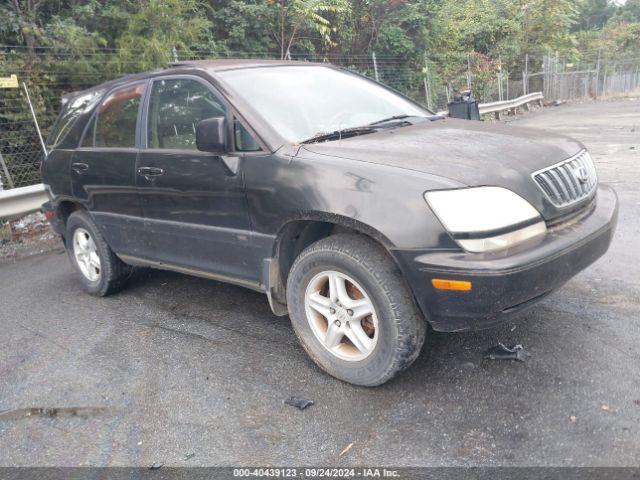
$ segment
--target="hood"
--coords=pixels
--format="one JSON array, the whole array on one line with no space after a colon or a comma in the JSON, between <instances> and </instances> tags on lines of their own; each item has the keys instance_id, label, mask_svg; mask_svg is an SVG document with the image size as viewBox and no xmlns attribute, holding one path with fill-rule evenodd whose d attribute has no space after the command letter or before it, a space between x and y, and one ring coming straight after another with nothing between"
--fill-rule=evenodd
<instances>
[{"instance_id":1,"label":"hood","mask_svg":"<svg viewBox=\"0 0 640 480\"><path fill-rule=\"evenodd\" d=\"M536 171L569 158L584 148L579 142L570 138L540 130L520 128L507 125L455 119L445 119L349 138L344 140L302 145L304 149L317 155L322 155L402 168L447 178L468 186L499 186L510 189L531 203L546 220L553 220L582 207L582 201L569 209L562 210L552 205L530 175Z\"/></svg>"},{"instance_id":2,"label":"hood","mask_svg":"<svg viewBox=\"0 0 640 480\"><path fill-rule=\"evenodd\" d=\"M304 145L304 149L318 154L410 169L449 178L469 186L494 185L509 187L515 179L517 183L524 178L529 179L531 173L566 159L577 153L584 147L577 141L567 137L539 130L520 128L507 125L455 119L446 119L354 137L343 140Z\"/></svg>"}]
</instances>

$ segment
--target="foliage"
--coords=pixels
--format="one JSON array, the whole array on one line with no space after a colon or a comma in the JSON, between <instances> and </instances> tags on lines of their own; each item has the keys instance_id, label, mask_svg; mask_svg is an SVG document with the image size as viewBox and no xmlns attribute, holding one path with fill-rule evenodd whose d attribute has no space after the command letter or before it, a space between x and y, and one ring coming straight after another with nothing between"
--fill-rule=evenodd
<instances>
[{"instance_id":1,"label":"foliage","mask_svg":"<svg viewBox=\"0 0 640 480\"><path fill-rule=\"evenodd\" d=\"M264 56L275 50L278 43L278 35L274 27L276 12L266 0L215 0L208 10L210 17L211 32L221 55L226 56L253 55Z\"/></svg>"},{"instance_id":2,"label":"foliage","mask_svg":"<svg viewBox=\"0 0 640 480\"><path fill-rule=\"evenodd\" d=\"M178 58L257 56L283 58L287 57L337 61L372 76L371 53L376 52L379 64L385 68L380 80L414 96L424 95L423 73L429 68L432 87L439 92L463 88L470 76L478 97L493 95L497 77L517 65L521 69L526 54L532 71L542 71L542 57L559 55L569 59L570 64L590 62L593 66L598 50L603 58L635 58L640 50L640 0L627 0L623 6L611 0L6 0L0 4L0 69L0 75L16 72L42 86L33 96L46 107L56 103L60 92L80 89L121 74L160 67Z\"/></svg>"},{"instance_id":3,"label":"foliage","mask_svg":"<svg viewBox=\"0 0 640 480\"><path fill-rule=\"evenodd\" d=\"M494 54L503 53L514 48L518 41L521 28L520 12L515 3L510 1L492 0L462 0L455 2L446 2L438 16L438 22L441 26L440 37L436 45L441 51L466 53L473 52L480 52L486 54Z\"/></svg>"},{"instance_id":4,"label":"foliage","mask_svg":"<svg viewBox=\"0 0 640 480\"><path fill-rule=\"evenodd\" d=\"M142 5L139 11L131 15L126 29L118 41L119 56L116 60L116 67L121 71L128 72L130 63L135 63L137 69L145 70L161 66L178 59L178 51L181 55L189 57L200 49L210 50L214 45L206 39L210 24L202 14L202 9L195 0L150 0Z\"/></svg>"},{"instance_id":5,"label":"foliage","mask_svg":"<svg viewBox=\"0 0 640 480\"><path fill-rule=\"evenodd\" d=\"M573 28L574 31L584 31L601 29L611 18L617 11L616 5L609 0L585 0L579 11L576 22Z\"/></svg>"},{"instance_id":6,"label":"foliage","mask_svg":"<svg viewBox=\"0 0 640 480\"><path fill-rule=\"evenodd\" d=\"M317 33L323 45L334 45L332 41L332 34L338 29L331 23L331 15L346 15L350 9L350 3L346 0L270 0L270 4L274 5L278 11L277 20L278 40L280 51L280 58L283 59L289 55L294 42L300 38L306 29Z\"/></svg>"},{"instance_id":7,"label":"foliage","mask_svg":"<svg viewBox=\"0 0 640 480\"><path fill-rule=\"evenodd\" d=\"M522 50L526 53L548 51L570 52L574 47L574 39L570 32L577 19L581 2L574 0L531 0L523 3L523 12L524 18Z\"/></svg>"},{"instance_id":8,"label":"foliage","mask_svg":"<svg viewBox=\"0 0 640 480\"><path fill-rule=\"evenodd\" d=\"M620 22L640 22L640 0L628 0L625 4L618 8L613 19L614 20Z\"/></svg>"},{"instance_id":9,"label":"foliage","mask_svg":"<svg viewBox=\"0 0 640 480\"><path fill-rule=\"evenodd\" d=\"M135 59L141 68L160 65L173 59L173 49L188 57L200 50L216 51L221 55L231 55L243 52L252 54L286 56L287 52L340 55L367 54L374 50L381 55L396 55L411 59L417 64L424 55L448 53L498 55L508 60L526 53L572 52L578 42L604 35L611 24L640 23L640 0L630 0L619 6L611 0L140 0L9 0L0 6L0 43L7 45L23 45L31 51L43 46L73 49L117 48L121 50L120 63L108 66L124 72L127 63Z\"/></svg>"}]
</instances>

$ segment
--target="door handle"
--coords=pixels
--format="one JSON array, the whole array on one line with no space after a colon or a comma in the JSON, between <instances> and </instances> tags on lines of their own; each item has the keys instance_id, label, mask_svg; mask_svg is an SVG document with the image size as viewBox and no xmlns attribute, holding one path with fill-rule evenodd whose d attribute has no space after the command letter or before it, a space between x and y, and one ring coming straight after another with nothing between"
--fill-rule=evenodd
<instances>
[{"instance_id":1,"label":"door handle","mask_svg":"<svg viewBox=\"0 0 640 480\"><path fill-rule=\"evenodd\" d=\"M77 174L81 174L85 172L89 169L88 165L84 163L72 163L71 167L73 171L77 173Z\"/></svg>"},{"instance_id":2,"label":"door handle","mask_svg":"<svg viewBox=\"0 0 640 480\"><path fill-rule=\"evenodd\" d=\"M164 170L162 168L152 167L139 167L137 171L138 174L147 177L159 176L164 174Z\"/></svg>"}]
</instances>

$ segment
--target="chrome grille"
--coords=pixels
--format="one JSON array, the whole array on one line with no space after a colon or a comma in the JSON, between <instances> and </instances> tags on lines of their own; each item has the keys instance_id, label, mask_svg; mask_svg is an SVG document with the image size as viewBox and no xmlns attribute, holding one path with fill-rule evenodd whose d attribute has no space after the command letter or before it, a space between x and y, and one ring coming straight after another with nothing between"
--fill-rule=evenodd
<instances>
[{"instance_id":1,"label":"chrome grille","mask_svg":"<svg viewBox=\"0 0 640 480\"><path fill-rule=\"evenodd\" d=\"M576 155L555 165L536 172L532 176L536 182L554 206L559 207L565 207L575 203L589 196L595 189L597 185L597 176L593 162L588 152L584 150Z\"/></svg>"}]
</instances>

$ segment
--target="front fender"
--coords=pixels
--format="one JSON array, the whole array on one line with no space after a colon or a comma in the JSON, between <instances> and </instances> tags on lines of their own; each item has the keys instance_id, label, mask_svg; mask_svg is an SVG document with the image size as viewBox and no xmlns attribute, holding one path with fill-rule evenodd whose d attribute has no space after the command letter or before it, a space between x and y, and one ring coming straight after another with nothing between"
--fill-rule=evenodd
<instances>
[{"instance_id":1,"label":"front fender","mask_svg":"<svg viewBox=\"0 0 640 480\"><path fill-rule=\"evenodd\" d=\"M440 188L458 188L464 185L457 182L421 172L394 167L338 158L302 151L304 156L298 156L293 158L275 155L245 159L244 172L247 197L252 224L256 232L275 236L285 224L293 220L318 220L350 226L377 239L388 248L415 249L458 249L457 245L445 231L424 200L423 193L428 190Z\"/></svg>"}]
</instances>

